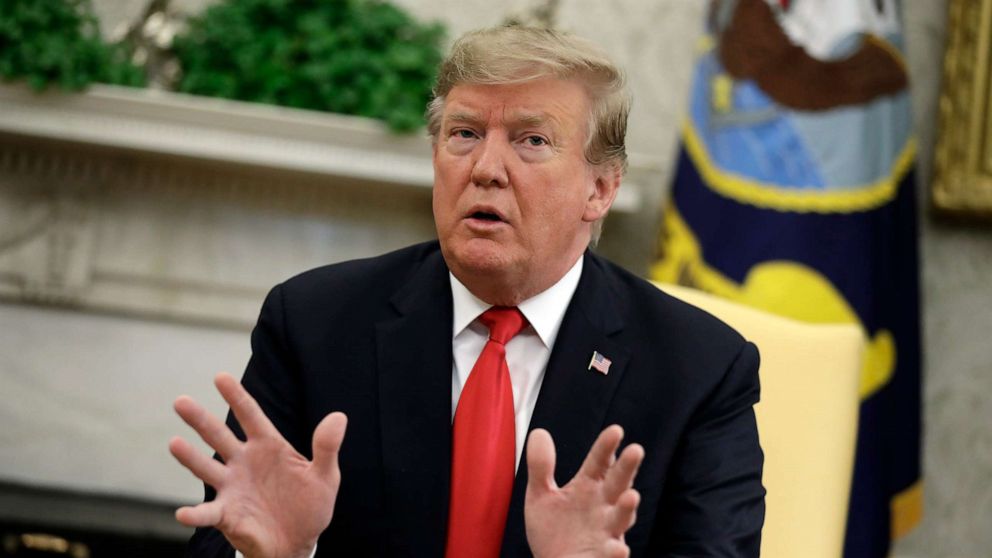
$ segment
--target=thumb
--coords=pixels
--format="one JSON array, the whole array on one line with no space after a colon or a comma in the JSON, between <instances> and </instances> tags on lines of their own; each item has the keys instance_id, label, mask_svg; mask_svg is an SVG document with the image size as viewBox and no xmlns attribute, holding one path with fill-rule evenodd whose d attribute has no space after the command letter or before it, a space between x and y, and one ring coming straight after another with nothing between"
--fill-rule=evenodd
<instances>
[{"instance_id":1,"label":"thumb","mask_svg":"<svg viewBox=\"0 0 992 558\"><path fill-rule=\"evenodd\" d=\"M553 440L549 432L543 429L535 429L529 435L527 445L528 491L535 490L541 492L557 489L554 477L556 454Z\"/></svg>"},{"instance_id":2,"label":"thumb","mask_svg":"<svg viewBox=\"0 0 992 558\"><path fill-rule=\"evenodd\" d=\"M314 432L312 441L313 459L313 466L318 475L324 478L330 478L338 472L338 454L345 434L347 423L347 418L342 412L335 412L326 416L317 426Z\"/></svg>"}]
</instances>

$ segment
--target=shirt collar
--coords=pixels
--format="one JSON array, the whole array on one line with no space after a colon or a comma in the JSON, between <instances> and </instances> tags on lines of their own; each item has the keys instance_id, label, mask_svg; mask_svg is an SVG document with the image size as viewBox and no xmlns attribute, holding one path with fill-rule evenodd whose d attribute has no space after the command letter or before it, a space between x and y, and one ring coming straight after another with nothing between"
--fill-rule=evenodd
<instances>
[{"instance_id":1,"label":"shirt collar","mask_svg":"<svg viewBox=\"0 0 992 558\"><path fill-rule=\"evenodd\" d=\"M545 345L550 349L553 345L565 313L581 276L584 258L580 256L567 273L556 283L544 291L520 303L518 307ZM449 272L453 301L453 337L457 336L484 312L492 306L476 297L454 275Z\"/></svg>"}]
</instances>

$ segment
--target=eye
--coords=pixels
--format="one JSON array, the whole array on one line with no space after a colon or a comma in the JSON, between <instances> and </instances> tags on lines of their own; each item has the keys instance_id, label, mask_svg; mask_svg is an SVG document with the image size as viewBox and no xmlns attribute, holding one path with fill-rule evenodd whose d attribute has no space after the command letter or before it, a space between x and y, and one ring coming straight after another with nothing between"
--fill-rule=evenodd
<instances>
[{"instance_id":1,"label":"eye","mask_svg":"<svg viewBox=\"0 0 992 558\"><path fill-rule=\"evenodd\" d=\"M537 147L545 146L549 144L546 139L540 136L535 135L531 135L526 137L524 141L530 146Z\"/></svg>"},{"instance_id":2,"label":"eye","mask_svg":"<svg viewBox=\"0 0 992 558\"><path fill-rule=\"evenodd\" d=\"M466 129L456 129L451 132L451 136L456 138L463 139L472 139L476 137L476 134L472 130Z\"/></svg>"}]
</instances>

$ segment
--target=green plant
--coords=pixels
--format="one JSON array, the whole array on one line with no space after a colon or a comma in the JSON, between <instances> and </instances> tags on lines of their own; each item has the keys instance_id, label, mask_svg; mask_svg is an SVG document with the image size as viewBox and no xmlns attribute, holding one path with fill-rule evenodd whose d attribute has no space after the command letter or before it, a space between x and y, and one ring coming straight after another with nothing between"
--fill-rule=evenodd
<instances>
[{"instance_id":1,"label":"green plant","mask_svg":"<svg viewBox=\"0 0 992 558\"><path fill-rule=\"evenodd\" d=\"M174 47L184 72L178 90L198 94L365 116L384 120L395 130L412 130L423 124L423 114L440 60L443 29L439 24L420 24L399 8L385 2L372 0L225 0L190 20L187 33L176 37Z\"/></svg>"},{"instance_id":2,"label":"green plant","mask_svg":"<svg viewBox=\"0 0 992 558\"><path fill-rule=\"evenodd\" d=\"M95 80L130 85L142 85L144 80L141 70L128 63L122 51L116 47L103 42L89 0L1 0L0 5L0 77L5 81L25 79L36 89L41 90L52 84L56 84L64 89L79 90Z\"/></svg>"}]
</instances>

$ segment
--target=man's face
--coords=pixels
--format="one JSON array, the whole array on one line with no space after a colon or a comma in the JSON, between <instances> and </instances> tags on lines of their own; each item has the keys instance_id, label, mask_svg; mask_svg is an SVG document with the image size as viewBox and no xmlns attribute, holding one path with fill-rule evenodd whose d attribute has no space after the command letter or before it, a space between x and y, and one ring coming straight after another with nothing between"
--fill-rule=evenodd
<instances>
[{"instance_id":1,"label":"man's face","mask_svg":"<svg viewBox=\"0 0 992 558\"><path fill-rule=\"evenodd\" d=\"M550 287L562 277L582 253L590 239L591 223L605 214L615 196L620 174L613 169L595 169L584 158L590 111L588 95L578 82L546 78L525 83L508 85L458 85L446 97L433 157L435 175L433 211L443 254L451 271L476 295L493 304L515 304Z\"/></svg>"}]
</instances>

